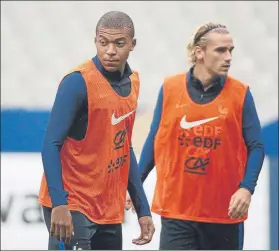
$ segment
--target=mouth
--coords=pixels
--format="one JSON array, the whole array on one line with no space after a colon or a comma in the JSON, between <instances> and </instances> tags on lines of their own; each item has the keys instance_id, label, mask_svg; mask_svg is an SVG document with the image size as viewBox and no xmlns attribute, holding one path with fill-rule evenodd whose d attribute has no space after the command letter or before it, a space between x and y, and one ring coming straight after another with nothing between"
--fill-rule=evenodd
<instances>
[{"instance_id":1,"label":"mouth","mask_svg":"<svg viewBox=\"0 0 279 251\"><path fill-rule=\"evenodd\" d=\"M111 66L115 66L119 63L118 62L117 60L104 60L105 65L110 67Z\"/></svg>"},{"instance_id":2,"label":"mouth","mask_svg":"<svg viewBox=\"0 0 279 251\"><path fill-rule=\"evenodd\" d=\"M111 63L115 63L119 61L115 59L110 59L108 60L103 60L106 62Z\"/></svg>"},{"instance_id":3,"label":"mouth","mask_svg":"<svg viewBox=\"0 0 279 251\"><path fill-rule=\"evenodd\" d=\"M228 68L226 69L230 68L230 65L223 65L222 68Z\"/></svg>"},{"instance_id":4,"label":"mouth","mask_svg":"<svg viewBox=\"0 0 279 251\"><path fill-rule=\"evenodd\" d=\"M230 67L230 65L223 65L222 68L224 71L228 71Z\"/></svg>"}]
</instances>

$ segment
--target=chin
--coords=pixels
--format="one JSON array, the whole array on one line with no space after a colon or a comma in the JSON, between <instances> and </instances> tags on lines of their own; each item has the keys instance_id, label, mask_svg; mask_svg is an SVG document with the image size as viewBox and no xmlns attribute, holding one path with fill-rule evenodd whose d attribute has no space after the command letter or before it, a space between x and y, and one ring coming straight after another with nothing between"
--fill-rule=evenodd
<instances>
[{"instance_id":1,"label":"chin","mask_svg":"<svg viewBox=\"0 0 279 251\"><path fill-rule=\"evenodd\" d=\"M218 74L220 77L227 76L229 71L230 70L222 70L218 72Z\"/></svg>"},{"instance_id":2,"label":"chin","mask_svg":"<svg viewBox=\"0 0 279 251\"><path fill-rule=\"evenodd\" d=\"M109 72L115 72L119 70L118 67L114 66L104 66L105 70Z\"/></svg>"}]
</instances>

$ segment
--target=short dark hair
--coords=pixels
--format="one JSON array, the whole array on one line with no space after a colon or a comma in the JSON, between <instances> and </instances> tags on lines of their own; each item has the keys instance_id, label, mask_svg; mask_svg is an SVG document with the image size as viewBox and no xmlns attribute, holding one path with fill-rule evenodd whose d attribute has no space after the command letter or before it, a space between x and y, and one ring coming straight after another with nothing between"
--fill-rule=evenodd
<instances>
[{"instance_id":1,"label":"short dark hair","mask_svg":"<svg viewBox=\"0 0 279 251\"><path fill-rule=\"evenodd\" d=\"M127 14L119 11L112 11L105 13L100 19L97 24L96 29L96 34L100 28L119 29L129 29L129 32L132 38L133 38L135 34L133 21L132 20Z\"/></svg>"}]
</instances>

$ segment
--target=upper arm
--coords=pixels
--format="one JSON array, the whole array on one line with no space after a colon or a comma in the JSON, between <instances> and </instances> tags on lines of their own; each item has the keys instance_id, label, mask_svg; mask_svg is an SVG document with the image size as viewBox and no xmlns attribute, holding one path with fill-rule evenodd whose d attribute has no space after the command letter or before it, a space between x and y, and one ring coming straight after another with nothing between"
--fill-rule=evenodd
<instances>
[{"instance_id":1,"label":"upper arm","mask_svg":"<svg viewBox=\"0 0 279 251\"><path fill-rule=\"evenodd\" d=\"M77 113L82 104L86 98L87 95L85 82L80 72L73 72L64 78L59 86L51 112L49 120L46 131L45 140L50 141L54 144L58 145L62 145L64 141L67 136L70 129Z\"/></svg>"},{"instance_id":2,"label":"upper arm","mask_svg":"<svg viewBox=\"0 0 279 251\"><path fill-rule=\"evenodd\" d=\"M162 114L163 104L163 85L160 89L158 96L156 105L154 111L152 123L150 129L151 132L155 134L156 134L160 124Z\"/></svg>"},{"instance_id":3,"label":"upper arm","mask_svg":"<svg viewBox=\"0 0 279 251\"><path fill-rule=\"evenodd\" d=\"M242 119L243 123L242 124L243 136L248 149L249 150L254 147L258 146L262 147L263 143L260 120L258 116L254 100L252 95L249 89L248 88L246 95L243 108L243 115Z\"/></svg>"}]
</instances>

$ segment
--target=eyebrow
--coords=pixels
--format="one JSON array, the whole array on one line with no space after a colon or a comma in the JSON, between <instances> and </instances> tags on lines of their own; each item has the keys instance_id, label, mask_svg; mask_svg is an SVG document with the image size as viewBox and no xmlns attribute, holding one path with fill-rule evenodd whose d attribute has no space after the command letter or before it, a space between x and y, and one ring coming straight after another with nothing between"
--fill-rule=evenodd
<instances>
[{"instance_id":1,"label":"eyebrow","mask_svg":"<svg viewBox=\"0 0 279 251\"><path fill-rule=\"evenodd\" d=\"M99 35L99 38L102 38L108 41L113 41L126 40L126 38L124 37L120 37L116 39L112 40L111 40L106 37L102 35Z\"/></svg>"},{"instance_id":2,"label":"eyebrow","mask_svg":"<svg viewBox=\"0 0 279 251\"><path fill-rule=\"evenodd\" d=\"M226 49L229 47L223 46L218 46L220 47L216 47L215 50L222 49ZM233 46L228 49L231 50L232 50L236 47Z\"/></svg>"}]
</instances>

